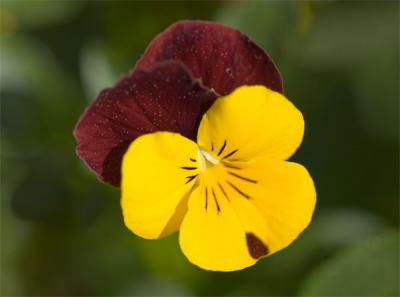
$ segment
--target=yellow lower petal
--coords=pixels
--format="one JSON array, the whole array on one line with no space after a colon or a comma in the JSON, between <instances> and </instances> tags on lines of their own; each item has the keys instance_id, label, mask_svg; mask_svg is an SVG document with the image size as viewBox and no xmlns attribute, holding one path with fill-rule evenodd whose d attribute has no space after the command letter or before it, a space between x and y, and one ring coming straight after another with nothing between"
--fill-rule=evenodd
<instances>
[{"instance_id":1,"label":"yellow lower petal","mask_svg":"<svg viewBox=\"0 0 400 297\"><path fill-rule=\"evenodd\" d=\"M265 159L258 159L251 162L239 163L231 163L221 162L207 169L201 175L199 181L200 185L191 196L189 202L189 209L182 223L180 231L180 244L183 251L190 262L206 270L229 271L242 269L252 265L261 257L270 255L289 245L309 224L315 207L316 195L312 179L304 167L295 163Z\"/></svg>"},{"instance_id":2,"label":"yellow lower petal","mask_svg":"<svg viewBox=\"0 0 400 297\"><path fill-rule=\"evenodd\" d=\"M206 181L203 180L200 187L197 188L192 195L189 202L189 209L182 223L180 231L180 244L183 252L190 262L206 270L221 271L230 271L243 269L254 264L259 258L268 254L269 252L266 242L268 241L265 221L257 209L248 201L239 195L230 192L228 187L221 187L216 180Z\"/></svg>"},{"instance_id":3,"label":"yellow lower petal","mask_svg":"<svg viewBox=\"0 0 400 297\"><path fill-rule=\"evenodd\" d=\"M196 182L196 176L199 172L197 159L197 145L193 142L176 133L164 132L158 132L151 134L146 134L136 139L130 146L123 159L121 188L122 194L121 203L125 224L135 234L148 239L158 238L176 231L179 227L187 208L186 202L189 194Z\"/></svg>"}]
</instances>

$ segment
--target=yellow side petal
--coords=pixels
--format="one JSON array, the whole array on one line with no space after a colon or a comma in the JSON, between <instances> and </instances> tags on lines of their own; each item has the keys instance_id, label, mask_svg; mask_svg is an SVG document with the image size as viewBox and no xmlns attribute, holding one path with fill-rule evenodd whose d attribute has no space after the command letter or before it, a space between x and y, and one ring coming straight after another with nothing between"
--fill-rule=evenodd
<instances>
[{"instance_id":1,"label":"yellow side petal","mask_svg":"<svg viewBox=\"0 0 400 297\"><path fill-rule=\"evenodd\" d=\"M263 158L244 163L224 164L227 166L225 182L234 186L244 194L248 196L251 203L261 212L268 229L268 239L267 244L271 254L289 245L310 223L315 206L316 200L316 193L313 181L308 172L302 165L295 163L283 161L273 161L267 158Z\"/></svg>"},{"instance_id":2,"label":"yellow side petal","mask_svg":"<svg viewBox=\"0 0 400 297\"><path fill-rule=\"evenodd\" d=\"M191 196L189 203L189 209L182 223L180 231L180 244L183 252L190 262L206 270L221 271L230 271L243 269L254 264L260 257L265 256L269 253L269 247L265 244L268 240L265 221L255 206L245 199L241 195L227 187L221 187L217 180L208 176L202 176L201 184Z\"/></svg>"},{"instance_id":3,"label":"yellow side petal","mask_svg":"<svg viewBox=\"0 0 400 297\"><path fill-rule=\"evenodd\" d=\"M187 208L187 199L190 191L195 185L198 173L197 150L197 145L193 142L176 133L164 132L158 132L151 134L146 134L136 139L130 146L123 159L121 188L122 192L121 202L125 224L135 234L148 239L152 239L167 235L177 230L179 227Z\"/></svg>"},{"instance_id":4,"label":"yellow side petal","mask_svg":"<svg viewBox=\"0 0 400 297\"><path fill-rule=\"evenodd\" d=\"M238 88L230 94L219 98L202 118L198 133L198 144L219 159L234 159L249 160L258 156L266 156L275 159L285 160L291 156L301 143L304 131L304 122L301 112L288 100L281 94L273 91L263 86L243 86Z\"/></svg>"}]
</instances>

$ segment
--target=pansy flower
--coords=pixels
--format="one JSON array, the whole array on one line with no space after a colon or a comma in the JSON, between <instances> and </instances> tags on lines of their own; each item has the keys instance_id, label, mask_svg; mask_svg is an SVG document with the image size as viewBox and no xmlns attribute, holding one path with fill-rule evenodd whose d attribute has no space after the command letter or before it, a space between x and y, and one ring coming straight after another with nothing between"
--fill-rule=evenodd
<instances>
[{"instance_id":1,"label":"pansy flower","mask_svg":"<svg viewBox=\"0 0 400 297\"><path fill-rule=\"evenodd\" d=\"M183 21L173 25L153 40L131 74L123 79L113 88L104 90L82 116L75 129L75 136L78 142L77 153L98 175L101 180L121 187L121 202L125 224L134 233L144 238L154 239L166 236L178 230L181 249L190 262L204 269L220 271L234 271L253 265L260 258L274 253L290 244L309 225L315 205L316 195L312 179L305 168L298 164L286 161L295 151L302 141L304 126L302 114L282 93L282 84L279 73L267 54L237 30L211 22Z\"/></svg>"}]
</instances>

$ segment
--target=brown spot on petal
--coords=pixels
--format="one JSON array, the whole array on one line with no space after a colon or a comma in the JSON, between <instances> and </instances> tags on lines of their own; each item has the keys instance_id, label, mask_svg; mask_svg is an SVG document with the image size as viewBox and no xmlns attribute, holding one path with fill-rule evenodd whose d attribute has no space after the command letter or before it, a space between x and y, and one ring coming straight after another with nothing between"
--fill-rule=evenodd
<instances>
[{"instance_id":1,"label":"brown spot on petal","mask_svg":"<svg viewBox=\"0 0 400 297\"><path fill-rule=\"evenodd\" d=\"M269 252L268 247L257 237L252 233L246 233L246 240L248 249L250 254L252 258L257 259L258 259L263 256L266 256Z\"/></svg>"}]
</instances>

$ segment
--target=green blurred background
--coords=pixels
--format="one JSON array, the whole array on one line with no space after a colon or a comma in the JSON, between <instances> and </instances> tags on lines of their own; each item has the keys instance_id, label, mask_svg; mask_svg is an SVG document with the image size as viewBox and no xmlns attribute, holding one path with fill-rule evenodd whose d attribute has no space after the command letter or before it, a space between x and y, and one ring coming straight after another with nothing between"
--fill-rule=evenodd
<instances>
[{"instance_id":1,"label":"green blurred background","mask_svg":"<svg viewBox=\"0 0 400 297\"><path fill-rule=\"evenodd\" d=\"M232 296L293 295L318 296L398 296L398 283L399 164L398 143L399 53L399 4L395 1L306 1L265 1L149 2L3 1L0 5L1 158L1 296L98 296L175 295L196 296L211 295ZM190 264L180 252L176 235L157 241L146 241L131 234L123 225L119 203L119 191L98 181L74 153L73 127L84 109L102 88L110 86L123 74L130 70L151 39L170 24L178 19L201 19L218 21L238 28L267 50L283 74L287 96L302 110L306 120L305 140L293 159L305 165L314 177L318 194L318 204L312 224L295 243L283 251L259 262L256 266L239 272L227 273L205 272Z\"/></svg>"}]
</instances>

